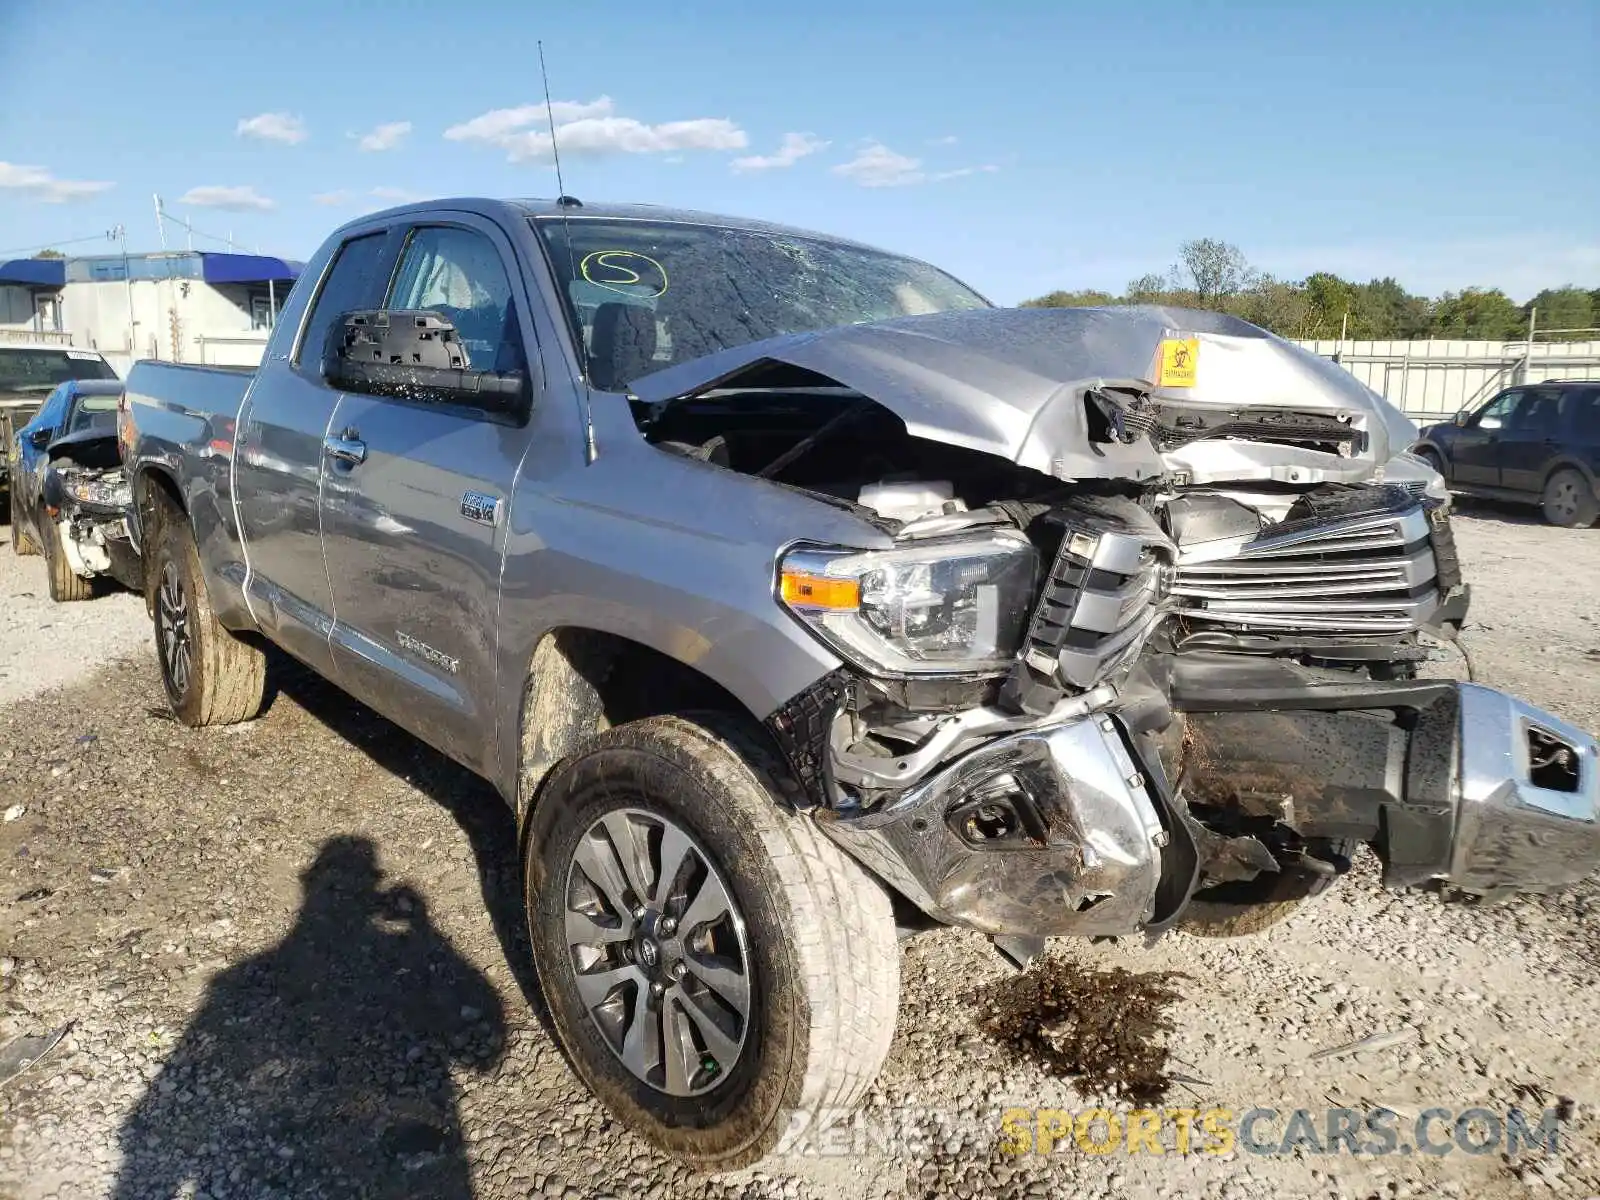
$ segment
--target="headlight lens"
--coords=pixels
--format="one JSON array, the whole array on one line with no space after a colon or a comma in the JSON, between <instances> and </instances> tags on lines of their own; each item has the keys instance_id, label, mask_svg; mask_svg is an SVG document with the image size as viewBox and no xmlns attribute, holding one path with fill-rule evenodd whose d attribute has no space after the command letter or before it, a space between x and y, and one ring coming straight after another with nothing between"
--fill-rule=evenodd
<instances>
[{"instance_id":1,"label":"headlight lens","mask_svg":"<svg viewBox=\"0 0 1600 1200\"><path fill-rule=\"evenodd\" d=\"M122 508L131 505L131 489L125 480L109 481L102 479L63 480L63 489L68 495L81 502L106 507Z\"/></svg>"},{"instance_id":2,"label":"headlight lens","mask_svg":"<svg viewBox=\"0 0 1600 1200\"><path fill-rule=\"evenodd\" d=\"M780 598L787 607L845 657L875 673L897 675L963 674L1008 666L1019 648L1033 599L1038 567L1037 551L1018 531L996 531L928 541L882 551L863 551L805 548L787 553L780 566Z\"/></svg>"},{"instance_id":3,"label":"headlight lens","mask_svg":"<svg viewBox=\"0 0 1600 1200\"><path fill-rule=\"evenodd\" d=\"M1449 501L1450 494L1443 478L1427 461L1410 451L1405 451L1395 455L1386 463L1379 466L1375 474L1375 481L1381 483L1395 483L1407 485L1436 501Z\"/></svg>"}]
</instances>

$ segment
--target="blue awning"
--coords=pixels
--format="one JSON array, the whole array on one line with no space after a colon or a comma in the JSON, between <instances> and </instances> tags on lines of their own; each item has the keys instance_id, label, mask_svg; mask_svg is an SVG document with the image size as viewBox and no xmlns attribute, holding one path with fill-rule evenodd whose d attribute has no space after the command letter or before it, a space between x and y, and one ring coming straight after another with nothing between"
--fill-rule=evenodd
<instances>
[{"instance_id":1,"label":"blue awning","mask_svg":"<svg viewBox=\"0 0 1600 1200\"><path fill-rule=\"evenodd\" d=\"M58 288L64 286L66 275L66 263L64 259L55 258L37 259L14 259L0 264L0 284Z\"/></svg>"},{"instance_id":2,"label":"blue awning","mask_svg":"<svg viewBox=\"0 0 1600 1200\"><path fill-rule=\"evenodd\" d=\"M265 283L269 281L291 282L297 278L302 268L302 263L266 256L216 252L200 252L203 281L213 284L236 284Z\"/></svg>"}]
</instances>

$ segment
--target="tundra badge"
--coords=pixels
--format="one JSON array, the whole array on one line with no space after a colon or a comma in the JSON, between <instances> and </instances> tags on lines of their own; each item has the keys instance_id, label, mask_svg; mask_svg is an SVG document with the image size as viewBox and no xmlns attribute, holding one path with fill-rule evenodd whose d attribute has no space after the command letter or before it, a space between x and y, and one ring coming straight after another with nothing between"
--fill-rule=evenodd
<instances>
[{"instance_id":1,"label":"tundra badge","mask_svg":"<svg viewBox=\"0 0 1600 1200\"><path fill-rule=\"evenodd\" d=\"M498 523L501 502L498 496L470 490L464 493L461 503L461 514L471 520L492 526Z\"/></svg>"},{"instance_id":2,"label":"tundra badge","mask_svg":"<svg viewBox=\"0 0 1600 1200\"><path fill-rule=\"evenodd\" d=\"M403 631L397 631L397 640L402 649L406 650L452 674L458 673L460 659L449 656L422 642Z\"/></svg>"}]
</instances>

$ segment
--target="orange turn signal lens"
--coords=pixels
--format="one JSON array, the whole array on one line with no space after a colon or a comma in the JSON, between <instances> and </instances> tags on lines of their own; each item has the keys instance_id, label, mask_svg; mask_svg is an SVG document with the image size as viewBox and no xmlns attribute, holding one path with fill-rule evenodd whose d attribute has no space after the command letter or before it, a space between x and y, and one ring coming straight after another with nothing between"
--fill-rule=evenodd
<instances>
[{"instance_id":1,"label":"orange turn signal lens","mask_svg":"<svg viewBox=\"0 0 1600 1200\"><path fill-rule=\"evenodd\" d=\"M854 611L860 607L860 585L856 579L832 578L799 571L784 571L781 575L781 599L790 607L847 611Z\"/></svg>"}]
</instances>

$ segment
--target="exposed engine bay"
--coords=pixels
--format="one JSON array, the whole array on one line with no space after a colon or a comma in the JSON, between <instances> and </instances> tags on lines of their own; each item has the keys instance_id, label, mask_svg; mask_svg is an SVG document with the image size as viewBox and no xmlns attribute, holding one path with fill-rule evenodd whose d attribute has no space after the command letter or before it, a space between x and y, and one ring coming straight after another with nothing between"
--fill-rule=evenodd
<instances>
[{"instance_id":1,"label":"exposed engine bay","mask_svg":"<svg viewBox=\"0 0 1600 1200\"><path fill-rule=\"evenodd\" d=\"M1019 569L989 572L970 593L947 589L909 616L933 639L940 624L999 629L986 669L956 674L845 671L774 719L819 801L825 829L930 916L996 935L1158 932L1181 917L1189 927L1313 895L1346 871L1363 842L1377 845L1392 884L1419 883L1447 872L1463 703L1453 683L1418 680L1420 664L1458 632L1469 604L1450 529L1448 499L1424 465L1399 456L1367 482L1185 484L1181 470L1143 480L1060 480L983 453L911 435L896 414L848 389L817 387L716 392L638 414L647 437L660 448L809 492L862 513L910 553L984 535L1017 543ZM1276 442L1334 457L1360 449L1365 435L1315 413L1230 413L1214 420L1124 396L1111 403L1097 438L1144 437L1171 448L1206 439ZM1584 735L1565 730L1544 755L1574 763ZM1455 881L1494 892L1506 878L1460 870ZM885 593L918 586L909 578L884 584ZM1560 786L1579 789L1575 767Z\"/></svg>"},{"instance_id":2,"label":"exposed engine bay","mask_svg":"<svg viewBox=\"0 0 1600 1200\"><path fill-rule=\"evenodd\" d=\"M61 548L73 573L86 578L109 576L136 590L142 586L142 566L130 540L126 516L131 497L115 434L97 433L93 436L77 436L61 439L52 444L50 462L43 481L42 496L45 512L61 532Z\"/></svg>"}]
</instances>

